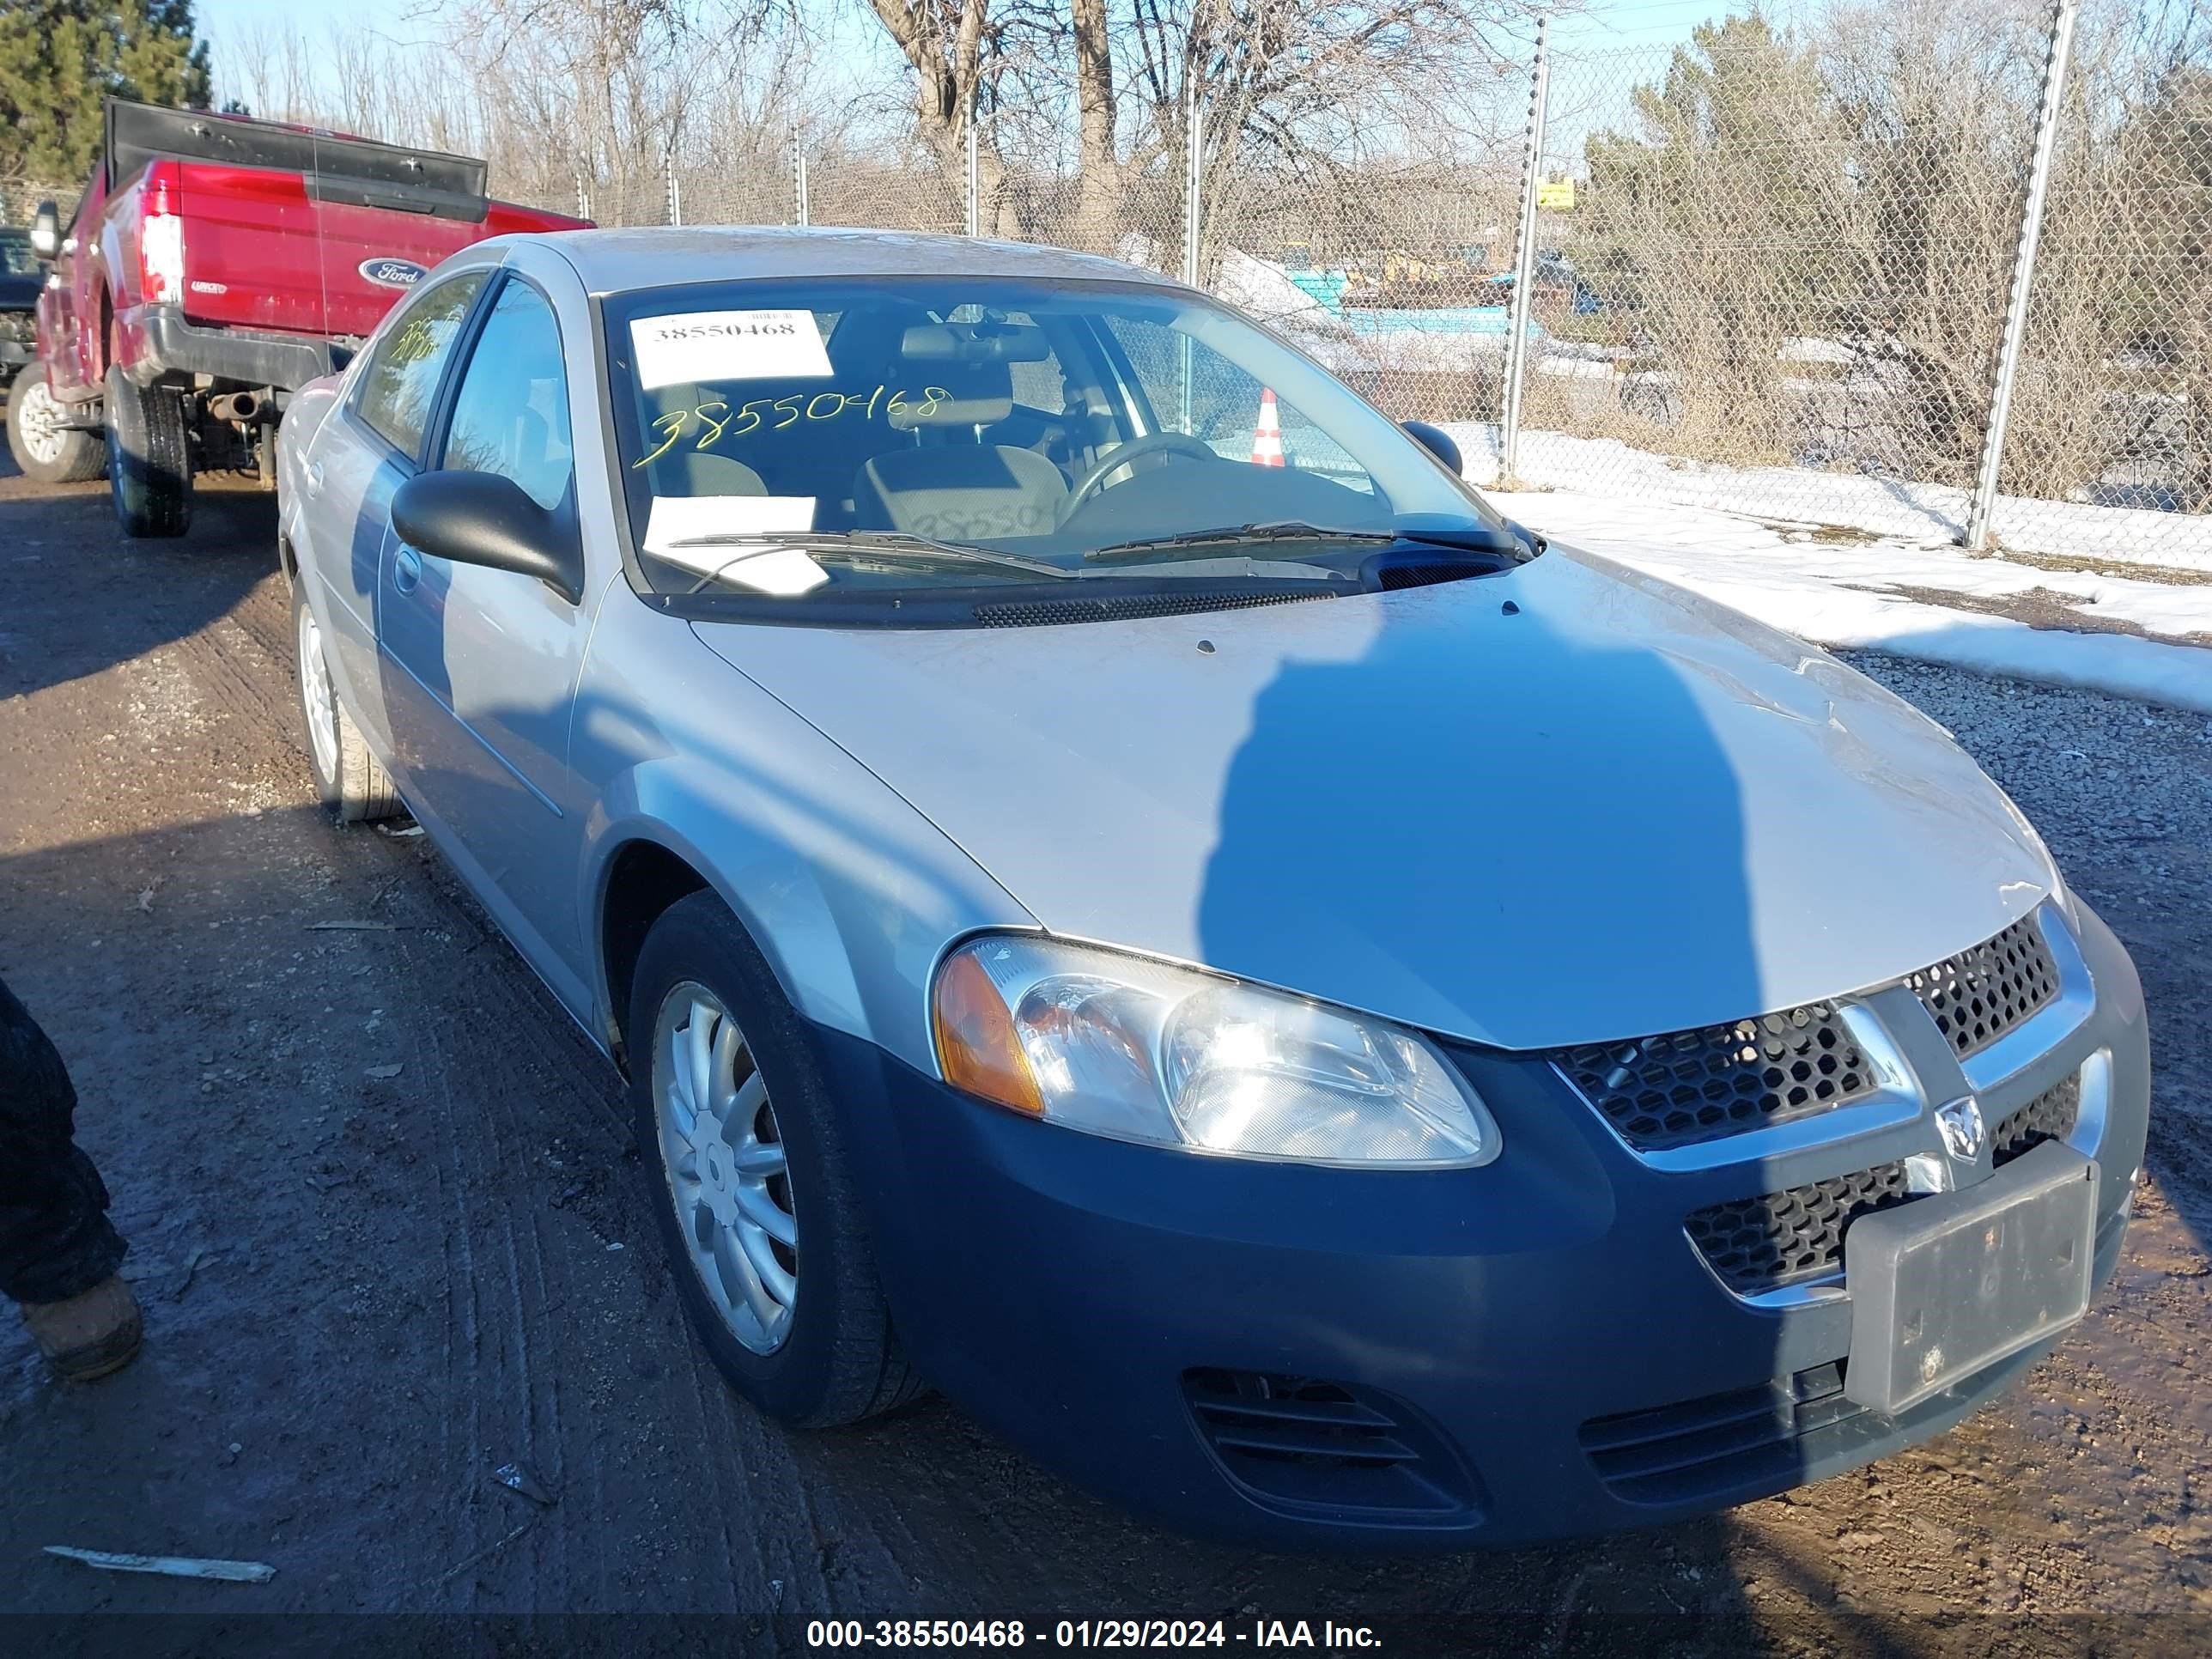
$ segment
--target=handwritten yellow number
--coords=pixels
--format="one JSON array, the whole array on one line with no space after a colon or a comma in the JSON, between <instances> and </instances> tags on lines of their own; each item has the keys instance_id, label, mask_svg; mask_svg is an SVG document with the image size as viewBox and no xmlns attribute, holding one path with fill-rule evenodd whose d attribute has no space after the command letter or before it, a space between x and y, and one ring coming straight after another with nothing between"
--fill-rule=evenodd
<instances>
[{"instance_id":1,"label":"handwritten yellow number","mask_svg":"<svg viewBox=\"0 0 2212 1659\"><path fill-rule=\"evenodd\" d=\"M743 423L736 427L736 435L744 435L757 428L761 423L761 416L755 411L759 405L769 400L755 400L742 405L735 419Z\"/></svg>"},{"instance_id":2,"label":"handwritten yellow number","mask_svg":"<svg viewBox=\"0 0 2212 1659\"><path fill-rule=\"evenodd\" d=\"M782 430L797 422L801 418L798 398L795 394L790 397L775 400L772 406L787 414L788 418L776 423L772 430Z\"/></svg>"},{"instance_id":3,"label":"handwritten yellow number","mask_svg":"<svg viewBox=\"0 0 2212 1659\"><path fill-rule=\"evenodd\" d=\"M653 428L665 433L665 439L659 447L634 464L634 468L644 466L657 459L674 446L683 433L685 423L693 415L694 410L681 409L670 411L656 418L651 424Z\"/></svg>"},{"instance_id":4,"label":"handwritten yellow number","mask_svg":"<svg viewBox=\"0 0 2212 1659\"><path fill-rule=\"evenodd\" d=\"M729 405L719 400L712 400L696 406L694 410L703 426L711 428L710 431L702 433L695 447L699 450L705 450L719 441L730 422ZM710 409L722 411L723 419L718 421L708 413Z\"/></svg>"}]
</instances>

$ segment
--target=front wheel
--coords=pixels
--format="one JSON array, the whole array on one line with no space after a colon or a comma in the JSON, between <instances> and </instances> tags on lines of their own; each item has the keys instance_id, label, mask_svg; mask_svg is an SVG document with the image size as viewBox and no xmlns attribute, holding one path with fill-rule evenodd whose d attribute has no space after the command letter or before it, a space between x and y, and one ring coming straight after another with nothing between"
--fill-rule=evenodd
<instances>
[{"instance_id":1,"label":"front wheel","mask_svg":"<svg viewBox=\"0 0 2212 1659\"><path fill-rule=\"evenodd\" d=\"M104 384L108 474L116 518L125 536L136 538L179 537L189 528L192 504L192 482L185 404L181 394L167 386L139 387L117 368L110 368Z\"/></svg>"},{"instance_id":2,"label":"front wheel","mask_svg":"<svg viewBox=\"0 0 2212 1659\"><path fill-rule=\"evenodd\" d=\"M637 1141L655 1189L652 1200L687 1318L714 1362L737 1391L769 1415L800 1426L848 1425L904 1402L921 1390L892 1330L840 1142L826 1079L805 1030L757 949L717 896L704 890L677 902L652 927L635 969L628 1027Z\"/></svg>"},{"instance_id":3,"label":"front wheel","mask_svg":"<svg viewBox=\"0 0 2212 1659\"><path fill-rule=\"evenodd\" d=\"M43 362L35 359L24 365L15 376L9 392L8 443L15 463L26 475L46 483L76 483L98 477L106 462L106 450L98 434L62 424L69 417L65 407L53 398L48 387Z\"/></svg>"}]
</instances>

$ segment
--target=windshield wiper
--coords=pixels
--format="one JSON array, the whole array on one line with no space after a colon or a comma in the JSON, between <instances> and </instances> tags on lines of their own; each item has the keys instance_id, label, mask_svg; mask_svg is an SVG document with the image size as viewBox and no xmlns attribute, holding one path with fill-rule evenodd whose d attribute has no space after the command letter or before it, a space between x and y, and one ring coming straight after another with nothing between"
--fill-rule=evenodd
<instances>
[{"instance_id":1,"label":"windshield wiper","mask_svg":"<svg viewBox=\"0 0 2212 1659\"><path fill-rule=\"evenodd\" d=\"M1350 543L1390 543L1401 538L1396 532L1328 528L1292 520L1216 527L1109 544L1085 552L1085 558L1091 562L1194 547L1246 544L1277 541L1328 541Z\"/></svg>"},{"instance_id":2,"label":"windshield wiper","mask_svg":"<svg viewBox=\"0 0 2212 1659\"><path fill-rule=\"evenodd\" d=\"M786 546L812 553L863 553L979 566L1055 579L1071 579L1078 574L1042 561L906 532L795 531L730 532L682 538L671 544L672 547L738 546L763 550ZM739 553L702 577L686 592L695 595L750 554Z\"/></svg>"},{"instance_id":3,"label":"windshield wiper","mask_svg":"<svg viewBox=\"0 0 2212 1659\"><path fill-rule=\"evenodd\" d=\"M1485 527L1430 526L1383 530L1332 528L1297 520L1280 520L1212 528L1109 544L1085 553L1086 561L1110 560L1188 548L1288 541L1327 542L1389 545L1404 543L1513 556L1519 550L1510 535Z\"/></svg>"}]
</instances>

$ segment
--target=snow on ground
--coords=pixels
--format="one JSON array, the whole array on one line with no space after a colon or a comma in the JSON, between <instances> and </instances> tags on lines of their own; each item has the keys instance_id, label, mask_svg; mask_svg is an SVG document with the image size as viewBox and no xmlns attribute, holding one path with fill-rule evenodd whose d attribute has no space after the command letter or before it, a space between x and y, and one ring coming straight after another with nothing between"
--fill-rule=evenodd
<instances>
[{"instance_id":1,"label":"snow on ground","mask_svg":"<svg viewBox=\"0 0 2212 1659\"><path fill-rule=\"evenodd\" d=\"M2212 639L2212 560L2204 582L2161 583L2110 574L2057 571L1968 555L1953 545L1898 539L1838 540L1720 511L1567 490L1485 493L1515 520L1560 540L1674 582L1822 646L1863 647L2045 684L2094 689L2212 715L2212 648L2181 641ZM2029 610L2055 623L2048 628L1941 602L1941 595L1958 595L1962 604ZM2118 624L2160 637L2106 630ZM1478 459L1467 468L1471 479L1482 476Z\"/></svg>"},{"instance_id":2,"label":"snow on ground","mask_svg":"<svg viewBox=\"0 0 2212 1659\"><path fill-rule=\"evenodd\" d=\"M1614 440L1578 438L1559 433L1523 432L1518 471L1533 485L1589 489L1695 507L1853 527L1883 536L1942 542L1961 535L1968 514L1968 492L1955 488L1800 467L1734 468L1690 462L1637 449ZM1993 508L1992 530L1998 544L2008 550L2120 564L2142 564L2212 575L2212 540L2203 517L2076 502L2058 502L1999 495ZM1486 484L1499 471L1496 425L1459 422L1446 428L1463 451L1469 480Z\"/></svg>"}]
</instances>

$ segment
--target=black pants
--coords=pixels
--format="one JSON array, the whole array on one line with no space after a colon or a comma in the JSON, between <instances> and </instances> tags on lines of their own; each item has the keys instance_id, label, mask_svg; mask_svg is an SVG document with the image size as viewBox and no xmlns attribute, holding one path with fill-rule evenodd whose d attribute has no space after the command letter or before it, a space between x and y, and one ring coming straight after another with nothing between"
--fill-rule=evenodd
<instances>
[{"instance_id":1,"label":"black pants","mask_svg":"<svg viewBox=\"0 0 2212 1659\"><path fill-rule=\"evenodd\" d=\"M59 1054L22 1004L0 982L0 1294L18 1302L45 1303L64 1300L97 1285L116 1272L128 1247L107 1220L108 1193L94 1164L72 1140L76 1094Z\"/></svg>"}]
</instances>

